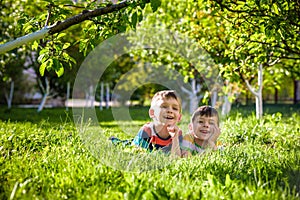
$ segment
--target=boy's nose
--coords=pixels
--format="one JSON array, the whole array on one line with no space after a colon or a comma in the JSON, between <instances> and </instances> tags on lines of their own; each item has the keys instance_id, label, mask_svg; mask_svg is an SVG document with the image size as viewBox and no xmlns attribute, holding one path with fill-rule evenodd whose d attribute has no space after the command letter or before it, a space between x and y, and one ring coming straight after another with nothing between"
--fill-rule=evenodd
<instances>
[{"instance_id":1,"label":"boy's nose","mask_svg":"<svg viewBox=\"0 0 300 200\"><path fill-rule=\"evenodd\" d=\"M209 122L204 122L204 126L203 124L204 127L209 127Z\"/></svg>"}]
</instances>

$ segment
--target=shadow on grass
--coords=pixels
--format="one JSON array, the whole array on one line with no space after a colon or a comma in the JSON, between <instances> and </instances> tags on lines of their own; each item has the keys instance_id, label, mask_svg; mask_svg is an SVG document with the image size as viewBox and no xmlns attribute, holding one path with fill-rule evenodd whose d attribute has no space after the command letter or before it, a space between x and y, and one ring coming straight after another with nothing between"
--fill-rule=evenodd
<instances>
[{"instance_id":1,"label":"shadow on grass","mask_svg":"<svg viewBox=\"0 0 300 200\"><path fill-rule=\"evenodd\" d=\"M64 108L44 108L41 112L37 112L37 109L33 108L22 108L14 107L9 110L5 107L1 106L0 109L0 120L5 121L20 122L24 122L39 123L43 121L47 121L49 123L55 123L53 124L61 123L65 123L74 122L72 109L71 107L68 111ZM132 120L142 121L149 120L148 111L149 107L130 107L129 110ZM115 121L113 114L111 109L105 109L100 111L97 107L94 109L83 109L87 112L96 112L98 122L111 122ZM124 118L125 122L129 120ZM119 110L116 108L115 113ZM120 120L122 120L122 116L120 116ZM113 125L107 125L110 126L115 126Z\"/></svg>"},{"instance_id":2,"label":"shadow on grass","mask_svg":"<svg viewBox=\"0 0 300 200\"><path fill-rule=\"evenodd\" d=\"M289 180L288 178L289 185L292 191L293 191L294 188L295 190L295 192L300 195L300 169L298 170L292 170L285 172L288 174Z\"/></svg>"},{"instance_id":3,"label":"shadow on grass","mask_svg":"<svg viewBox=\"0 0 300 200\"><path fill-rule=\"evenodd\" d=\"M296 113L300 114L300 104L264 104L263 106L263 110L264 114L274 114L279 112L280 113L285 117L290 117L295 113ZM251 104L253 105L233 105L231 110L230 115L237 115L238 113L242 115L244 117L251 115L255 115L255 104Z\"/></svg>"},{"instance_id":4,"label":"shadow on grass","mask_svg":"<svg viewBox=\"0 0 300 200\"><path fill-rule=\"evenodd\" d=\"M4 121L19 122L24 122L39 123L43 121L45 121L51 123L66 123L73 122L72 118L72 114L71 110L67 111L66 110L65 108L46 108L42 111L37 113L37 109L33 108L20 108L14 107L9 110L8 109L4 107L0 107L0 120Z\"/></svg>"}]
</instances>

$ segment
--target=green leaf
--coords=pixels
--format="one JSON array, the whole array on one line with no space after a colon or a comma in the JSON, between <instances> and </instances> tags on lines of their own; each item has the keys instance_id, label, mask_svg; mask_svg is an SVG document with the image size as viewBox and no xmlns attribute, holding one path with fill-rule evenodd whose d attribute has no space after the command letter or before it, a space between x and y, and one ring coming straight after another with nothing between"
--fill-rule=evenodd
<instances>
[{"instance_id":1,"label":"green leaf","mask_svg":"<svg viewBox=\"0 0 300 200\"><path fill-rule=\"evenodd\" d=\"M281 30L279 29L278 28L278 32L283 40L284 39L286 38L284 37Z\"/></svg>"},{"instance_id":2,"label":"green leaf","mask_svg":"<svg viewBox=\"0 0 300 200\"><path fill-rule=\"evenodd\" d=\"M75 59L74 58L70 56L69 59L71 63L72 61L75 65L77 63Z\"/></svg>"},{"instance_id":3,"label":"green leaf","mask_svg":"<svg viewBox=\"0 0 300 200\"><path fill-rule=\"evenodd\" d=\"M143 0L139 5L140 7L140 8L144 9L146 4Z\"/></svg>"},{"instance_id":4,"label":"green leaf","mask_svg":"<svg viewBox=\"0 0 300 200\"><path fill-rule=\"evenodd\" d=\"M276 3L273 4L273 9L276 14L278 15L279 13L278 7Z\"/></svg>"},{"instance_id":5,"label":"green leaf","mask_svg":"<svg viewBox=\"0 0 300 200\"><path fill-rule=\"evenodd\" d=\"M229 174L226 174L225 185L227 187L229 187L231 185L231 181L230 176Z\"/></svg>"},{"instance_id":6,"label":"green leaf","mask_svg":"<svg viewBox=\"0 0 300 200\"><path fill-rule=\"evenodd\" d=\"M62 55L64 60L67 61L70 59L70 55L65 52L63 52Z\"/></svg>"},{"instance_id":7,"label":"green leaf","mask_svg":"<svg viewBox=\"0 0 300 200\"><path fill-rule=\"evenodd\" d=\"M67 34L65 33L59 33L56 38L57 39L59 39L65 36Z\"/></svg>"},{"instance_id":8,"label":"green leaf","mask_svg":"<svg viewBox=\"0 0 300 200\"><path fill-rule=\"evenodd\" d=\"M141 11L140 14L138 16L138 20L140 23L143 19L143 13Z\"/></svg>"},{"instance_id":9,"label":"green leaf","mask_svg":"<svg viewBox=\"0 0 300 200\"><path fill-rule=\"evenodd\" d=\"M53 64L53 60L51 57L47 62L46 68L48 72L49 71L53 68L54 62Z\"/></svg>"},{"instance_id":10,"label":"green leaf","mask_svg":"<svg viewBox=\"0 0 300 200\"><path fill-rule=\"evenodd\" d=\"M38 45L39 45L37 41L34 41L32 45L32 50L33 50L37 51L38 47Z\"/></svg>"},{"instance_id":11,"label":"green leaf","mask_svg":"<svg viewBox=\"0 0 300 200\"><path fill-rule=\"evenodd\" d=\"M116 27L119 31L120 33L121 31L121 33L126 31L126 26L121 25Z\"/></svg>"},{"instance_id":12,"label":"green leaf","mask_svg":"<svg viewBox=\"0 0 300 200\"><path fill-rule=\"evenodd\" d=\"M60 61L56 58L53 58L53 67L55 70L59 68Z\"/></svg>"},{"instance_id":13,"label":"green leaf","mask_svg":"<svg viewBox=\"0 0 300 200\"><path fill-rule=\"evenodd\" d=\"M64 68L62 64L62 63L59 62L59 66L57 70L56 68L55 71L58 76L59 77L63 75L64 73Z\"/></svg>"},{"instance_id":14,"label":"green leaf","mask_svg":"<svg viewBox=\"0 0 300 200\"><path fill-rule=\"evenodd\" d=\"M43 75L44 77L44 74L48 61L47 62L43 62L40 66L39 71L42 77Z\"/></svg>"},{"instance_id":15,"label":"green leaf","mask_svg":"<svg viewBox=\"0 0 300 200\"><path fill-rule=\"evenodd\" d=\"M137 14L135 11L131 17L131 24L134 29L136 28L137 22Z\"/></svg>"},{"instance_id":16,"label":"green leaf","mask_svg":"<svg viewBox=\"0 0 300 200\"><path fill-rule=\"evenodd\" d=\"M79 47L79 51L81 52L85 52L88 47L89 41L89 39L84 39L80 41Z\"/></svg>"},{"instance_id":17,"label":"green leaf","mask_svg":"<svg viewBox=\"0 0 300 200\"><path fill-rule=\"evenodd\" d=\"M48 48L44 48L39 52L39 56L38 59L37 59L39 63L42 63L46 61L47 59L48 61L49 55L49 49Z\"/></svg>"},{"instance_id":18,"label":"green leaf","mask_svg":"<svg viewBox=\"0 0 300 200\"><path fill-rule=\"evenodd\" d=\"M63 46L63 50L68 49L66 48L70 47L71 44L67 42L67 44L66 42Z\"/></svg>"},{"instance_id":19,"label":"green leaf","mask_svg":"<svg viewBox=\"0 0 300 200\"><path fill-rule=\"evenodd\" d=\"M161 4L161 1L159 0L150 0L151 8L153 12L155 12Z\"/></svg>"},{"instance_id":20,"label":"green leaf","mask_svg":"<svg viewBox=\"0 0 300 200\"><path fill-rule=\"evenodd\" d=\"M24 32L27 33L32 31L30 30L34 27L28 23L24 25Z\"/></svg>"}]
</instances>

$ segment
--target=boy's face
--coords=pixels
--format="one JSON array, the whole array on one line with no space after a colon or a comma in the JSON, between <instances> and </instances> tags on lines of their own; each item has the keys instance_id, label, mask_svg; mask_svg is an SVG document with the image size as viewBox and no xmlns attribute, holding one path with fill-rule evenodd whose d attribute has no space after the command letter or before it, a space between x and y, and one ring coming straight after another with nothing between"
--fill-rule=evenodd
<instances>
[{"instance_id":1,"label":"boy's face","mask_svg":"<svg viewBox=\"0 0 300 200\"><path fill-rule=\"evenodd\" d=\"M160 98L162 99L158 99L155 103L149 110L149 115L154 121L164 125L168 125L172 126L176 124L179 120L180 121L181 116L180 111L180 106L177 100L173 98Z\"/></svg>"},{"instance_id":2,"label":"boy's face","mask_svg":"<svg viewBox=\"0 0 300 200\"><path fill-rule=\"evenodd\" d=\"M189 125L190 130L194 133L194 136L200 140L205 141L207 141L211 136L217 132L219 128L218 125L218 120L217 116L210 116L212 117L204 116L196 116L193 122L190 124Z\"/></svg>"}]
</instances>

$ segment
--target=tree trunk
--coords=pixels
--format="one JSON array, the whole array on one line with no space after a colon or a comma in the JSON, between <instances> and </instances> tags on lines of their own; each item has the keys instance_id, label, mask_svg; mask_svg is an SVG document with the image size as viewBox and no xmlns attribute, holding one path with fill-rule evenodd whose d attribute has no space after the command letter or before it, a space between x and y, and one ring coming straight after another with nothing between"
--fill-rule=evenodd
<instances>
[{"instance_id":1,"label":"tree trunk","mask_svg":"<svg viewBox=\"0 0 300 200\"><path fill-rule=\"evenodd\" d=\"M93 108L94 106L95 96L93 92L94 88L93 85L90 85L89 89L89 93L90 107Z\"/></svg>"},{"instance_id":2,"label":"tree trunk","mask_svg":"<svg viewBox=\"0 0 300 200\"><path fill-rule=\"evenodd\" d=\"M199 98L200 100L201 96L197 96L197 94L201 89L201 88L200 84L196 84L196 80L194 79L192 79L191 83L192 89L192 91L187 90L187 89L182 86L181 88L183 92L187 94L189 97L189 111L191 115L197 108L199 103Z\"/></svg>"},{"instance_id":3,"label":"tree trunk","mask_svg":"<svg viewBox=\"0 0 300 200\"><path fill-rule=\"evenodd\" d=\"M49 94L50 88L49 82L46 76L45 80L46 88L45 88L42 100L38 108L37 112L41 112L43 109L46 102L47 98Z\"/></svg>"},{"instance_id":4,"label":"tree trunk","mask_svg":"<svg viewBox=\"0 0 300 200\"><path fill-rule=\"evenodd\" d=\"M248 80L244 80L246 81L246 84L251 93L255 96L256 104L256 118L258 119L262 118L263 114L263 101L262 97L263 79L263 69L262 64L259 65L258 74L258 88L255 92L255 90L250 84Z\"/></svg>"},{"instance_id":5,"label":"tree trunk","mask_svg":"<svg viewBox=\"0 0 300 200\"><path fill-rule=\"evenodd\" d=\"M11 109L13 96L14 90L14 81L11 81L10 84L10 91L8 95L5 91L5 97L7 101L8 110L9 109Z\"/></svg>"},{"instance_id":6,"label":"tree trunk","mask_svg":"<svg viewBox=\"0 0 300 200\"><path fill-rule=\"evenodd\" d=\"M229 114L231 110L232 104L232 99L230 102L230 98L234 98L235 95L239 95L239 90L235 88L233 84L231 84L229 80L225 80L224 83L224 85L226 89L224 91L225 94L223 100L224 98L224 101L222 105L222 110L221 115L225 116Z\"/></svg>"},{"instance_id":7,"label":"tree trunk","mask_svg":"<svg viewBox=\"0 0 300 200\"><path fill-rule=\"evenodd\" d=\"M276 104L278 104L278 90L275 86L274 102Z\"/></svg>"},{"instance_id":8,"label":"tree trunk","mask_svg":"<svg viewBox=\"0 0 300 200\"><path fill-rule=\"evenodd\" d=\"M258 87L259 87L257 92L256 101L256 118L258 119L262 117L263 115L263 100L262 96L263 80L263 69L262 64L259 65L258 76Z\"/></svg>"},{"instance_id":9,"label":"tree trunk","mask_svg":"<svg viewBox=\"0 0 300 200\"><path fill-rule=\"evenodd\" d=\"M229 114L229 111L230 113L232 103L229 101L228 95L225 95L224 98L224 102L222 106L222 110L221 114L224 116L228 114Z\"/></svg>"},{"instance_id":10,"label":"tree trunk","mask_svg":"<svg viewBox=\"0 0 300 200\"><path fill-rule=\"evenodd\" d=\"M214 107L216 106L218 95L218 93L215 89L212 93L211 102L211 106Z\"/></svg>"},{"instance_id":11,"label":"tree trunk","mask_svg":"<svg viewBox=\"0 0 300 200\"><path fill-rule=\"evenodd\" d=\"M300 100L300 81L298 80L294 80L294 104L297 104Z\"/></svg>"},{"instance_id":12,"label":"tree trunk","mask_svg":"<svg viewBox=\"0 0 300 200\"><path fill-rule=\"evenodd\" d=\"M67 91L66 98L66 102L68 102L70 98L70 82L68 82L67 85ZM69 109L68 105L66 105L66 111L70 110Z\"/></svg>"},{"instance_id":13,"label":"tree trunk","mask_svg":"<svg viewBox=\"0 0 300 200\"><path fill-rule=\"evenodd\" d=\"M100 89L100 100L99 109L102 110L103 110L104 95L104 86L103 82L101 82Z\"/></svg>"},{"instance_id":14,"label":"tree trunk","mask_svg":"<svg viewBox=\"0 0 300 200\"><path fill-rule=\"evenodd\" d=\"M110 90L108 82L106 85L106 109L110 108L109 107L110 95Z\"/></svg>"},{"instance_id":15,"label":"tree trunk","mask_svg":"<svg viewBox=\"0 0 300 200\"><path fill-rule=\"evenodd\" d=\"M257 96L255 96L256 102L256 118L258 119L262 117L263 115L263 106L262 95L261 93Z\"/></svg>"}]
</instances>

